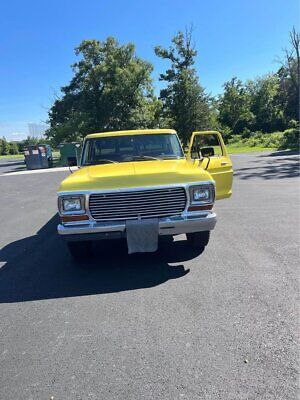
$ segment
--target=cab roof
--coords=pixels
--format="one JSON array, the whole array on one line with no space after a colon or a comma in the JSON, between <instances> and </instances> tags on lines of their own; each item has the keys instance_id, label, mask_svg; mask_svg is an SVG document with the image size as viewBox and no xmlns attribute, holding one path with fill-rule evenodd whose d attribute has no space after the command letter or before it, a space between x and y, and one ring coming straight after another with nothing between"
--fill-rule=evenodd
<instances>
[{"instance_id":1,"label":"cab roof","mask_svg":"<svg viewBox=\"0 0 300 400\"><path fill-rule=\"evenodd\" d=\"M135 135L146 134L176 134L176 131L172 129L140 129L138 130L130 130L116 131L97 133L89 134L84 138L87 139L96 138L100 137L113 136Z\"/></svg>"}]
</instances>

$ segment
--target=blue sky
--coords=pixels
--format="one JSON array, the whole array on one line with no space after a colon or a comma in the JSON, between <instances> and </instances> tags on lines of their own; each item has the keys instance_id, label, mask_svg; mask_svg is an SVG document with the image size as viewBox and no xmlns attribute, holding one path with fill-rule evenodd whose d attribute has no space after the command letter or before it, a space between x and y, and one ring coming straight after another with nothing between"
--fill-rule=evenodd
<instances>
[{"instance_id":1,"label":"blue sky","mask_svg":"<svg viewBox=\"0 0 300 400\"><path fill-rule=\"evenodd\" d=\"M298 1L294 0L197 0L154 0L150 1L126 0L105 1L95 0L78 1L74 0L4 0L0 6L0 134L10 139L25 137L28 133L28 122L40 123L47 120L47 112L60 88L70 80L72 74L70 66L75 60L74 48L84 39L104 39L110 35L115 36L122 44L131 41L135 43L138 55L151 61L155 68L153 76L156 87L160 87L157 81L159 73L166 68L167 64L156 57L153 50L154 46L160 44L167 47L172 36L179 30L190 24L194 25L194 38L198 52L196 67L202 84L209 93L216 94L221 93L223 83L235 76L245 80L277 69L276 57L281 56L283 47L288 46L288 33L294 24L297 28L299 18Z\"/></svg>"}]
</instances>

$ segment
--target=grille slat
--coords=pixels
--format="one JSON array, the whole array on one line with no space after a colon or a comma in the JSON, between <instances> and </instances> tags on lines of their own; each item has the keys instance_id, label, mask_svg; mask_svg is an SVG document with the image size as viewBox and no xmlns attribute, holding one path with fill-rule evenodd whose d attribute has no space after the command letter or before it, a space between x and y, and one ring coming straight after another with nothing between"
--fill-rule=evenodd
<instances>
[{"instance_id":1,"label":"grille slat","mask_svg":"<svg viewBox=\"0 0 300 400\"><path fill-rule=\"evenodd\" d=\"M119 216L120 215L122 214L126 215L131 213L135 213L137 215L140 213L149 211L149 206L148 208L144 207L145 208L127 209L128 210L124 209L118 211ZM164 210L169 211L167 210L173 211L174 209L177 210L179 206L175 206L175 205L171 207L165 206L167 207L162 206L158 208L163 211ZM108 215L114 215L115 213L115 211L111 211L105 210L105 214ZM103 213L104 212L100 210L98 211L94 210L94 215L102 215Z\"/></svg>"},{"instance_id":2,"label":"grille slat","mask_svg":"<svg viewBox=\"0 0 300 400\"><path fill-rule=\"evenodd\" d=\"M171 201L170 196L168 197L150 198L144 197L146 198L128 199L120 199L116 200L108 199L100 199L97 201L90 202L91 205L102 204L108 203L110 204L119 203L120 201L124 201L127 203L141 202L152 201L156 202L164 200L167 201ZM185 200L185 197L176 195L174 198L177 200Z\"/></svg>"},{"instance_id":3,"label":"grille slat","mask_svg":"<svg viewBox=\"0 0 300 400\"><path fill-rule=\"evenodd\" d=\"M117 192L103 193L93 194L93 196L102 197L115 197L115 195L127 197L130 194L131 197L135 196L148 195L155 194L155 195L172 193L173 192L182 192L182 188L169 188L165 189L160 189L134 190L130 192L123 192L121 191Z\"/></svg>"},{"instance_id":4,"label":"grille slat","mask_svg":"<svg viewBox=\"0 0 300 400\"><path fill-rule=\"evenodd\" d=\"M117 192L101 194L91 194L89 200L89 207L92 217L97 221L136 219L140 216L141 218L154 217L161 217L181 214L185 208L187 199L185 190L182 186L175 188L154 189L137 191Z\"/></svg>"},{"instance_id":5,"label":"grille slat","mask_svg":"<svg viewBox=\"0 0 300 400\"><path fill-rule=\"evenodd\" d=\"M109 209L114 208L116 206L121 209L124 208L148 208L149 206L149 202L145 201L141 202L134 202L128 203L130 202L115 204L111 204L107 203L99 205L94 205L92 206L93 210ZM181 205L185 206L185 200L181 200L177 201L164 201L164 206ZM152 206L162 206L161 202L152 202Z\"/></svg>"},{"instance_id":6,"label":"grille slat","mask_svg":"<svg viewBox=\"0 0 300 400\"><path fill-rule=\"evenodd\" d=\"M155 193L149 192L151 193L144 192L140 193L132 192L132 195L127 195L131 192L127 192L128 194L124 196L124 193L120 192L116 192L112 197L112 193L104 194L93 194L90 200L92 202L97 202L100 200L114 200L118 199L119 200L124 198L125 199L129 199L150 198L154 198L152 199L158 198L169 197L174 194L178 196L179 195L184 196L185 194L184 192L180 191L170 191L166 192Z\"/></svg>"}]
</instances>

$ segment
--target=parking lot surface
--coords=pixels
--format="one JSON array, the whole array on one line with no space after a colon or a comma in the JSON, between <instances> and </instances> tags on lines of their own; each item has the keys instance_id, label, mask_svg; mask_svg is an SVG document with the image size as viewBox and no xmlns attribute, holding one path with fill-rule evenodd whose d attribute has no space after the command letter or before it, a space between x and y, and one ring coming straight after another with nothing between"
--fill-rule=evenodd
<instances>
[{"instance_id":1,"label":"parking lot surface","mask_svg":"<svg viewBox=\"0 0 300 400\"><path fill-rule=\"evenodd\" d=\"M293 400L297 398L298 366L297 338L298 316L297 312L299 239L299 175L298 156L287 152L233 155L235 173L232 199L217 202L218 222L205 251L201 254L189 251L182 235L171 241L161 242L157 254L129 255L123 241L98 242L93 261L75 264L69 256L64 243L57 237L56 190L61 180L69 173L65 170L48 173L9 174L22 166L19 161L0 161L0 214L1 219L0 250L0 400L31 399L114 399L206 399L239 400L274 399Z\"/></svg>"}]
</instances>

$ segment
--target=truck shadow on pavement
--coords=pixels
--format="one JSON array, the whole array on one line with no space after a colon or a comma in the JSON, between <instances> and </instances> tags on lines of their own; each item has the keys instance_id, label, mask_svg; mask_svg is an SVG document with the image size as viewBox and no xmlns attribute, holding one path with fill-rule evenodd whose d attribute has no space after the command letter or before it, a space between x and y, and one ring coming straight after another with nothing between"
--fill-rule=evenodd
<instances>
[{"instance_id":1,"label":"truck shadow on pavement","mask_svg":"<svg viewBox=\"0 0 300 400\"><path fill-rule=\"evenodd\" d=\"M8 303L99 294L110 293L143 288L149 288L163 283L171 279L176 279L184 276L190 271L181 264L172 266L168 263L179 263L195 257L201 253L187 249L186 241L181 241L161 243L158 252L151 254L128 255L126 242L117 240L96 242L95 251L95 257L90 260L77 264L69 255L65 243L57 236L56 229L59 216L55 215L42 227L36 235L12 242L4 247L0 252L0 262L5 264L0 268L0 303Z\"/></svg>"}]
</instances>

